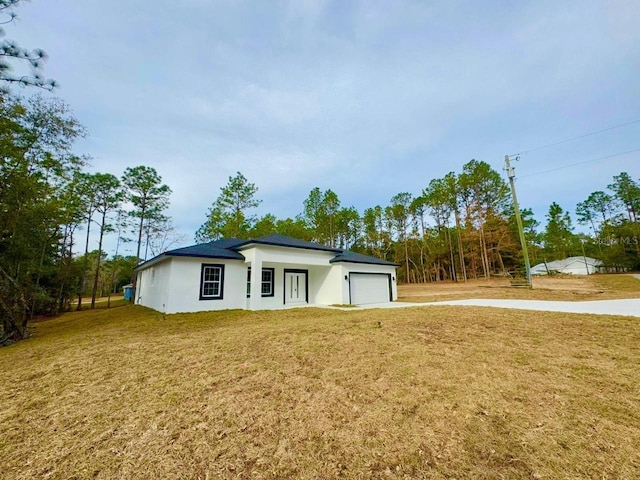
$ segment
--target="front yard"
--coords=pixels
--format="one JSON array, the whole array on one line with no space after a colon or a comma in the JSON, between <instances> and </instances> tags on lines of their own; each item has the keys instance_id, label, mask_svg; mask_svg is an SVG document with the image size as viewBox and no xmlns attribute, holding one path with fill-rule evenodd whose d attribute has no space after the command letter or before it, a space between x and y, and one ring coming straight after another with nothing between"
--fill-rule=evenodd
<instances>
[{"instance_id":1,"label":"front yard","mask_svg":"<svg viewBox=\"0 0 640 480\"><path fill-rule=\"evenodd\" d=\"M637 319L454 307L356 311L310 309L264 312L239 311L166 316L140 307L128 307L72 313L36 324L33 338L0 350L0 464L5 478L194 478L639 478L640 474L640 328Z\"/></svg>"}]
</instances>

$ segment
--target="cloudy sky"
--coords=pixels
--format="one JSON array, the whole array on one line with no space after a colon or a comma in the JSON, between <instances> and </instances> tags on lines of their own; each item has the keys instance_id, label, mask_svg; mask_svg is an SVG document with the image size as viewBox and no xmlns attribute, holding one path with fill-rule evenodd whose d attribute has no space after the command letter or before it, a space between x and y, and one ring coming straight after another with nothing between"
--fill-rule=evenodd
<instances>
[{"instance_id":1,"label":"cloudy sky","mask_svg":"<svg viewBox=\"0 0 640 480\"><path fill-rule=\"evenodd\" d=\"M91 135L77 145L78 152L93 155L93 170L120 175L127 166L153 165L173 191L170 213L178 229L191 239L223 184L238 170L258 186L262 204L257 214L270 212L279 217L295 216L312 187L335 190L344 205L360 209L387 204L393 195L404 190L418 195L431 179L456 170L472 158L483 160L502 172L504 155L525 151L561 140L640 120L640 2L635 0L581 1L332 1L292 0L288 1L132 0L117 3L100 0L33 0L16 9L20 21L7 27L7 36L30 48L43 47L50 56L45 73L61 84L55 94L70 104ZM540 221L554 200L570 211L593 190L604 189L614 175L626 170L636 179L640 177L640 151L617 155L640 148L640 122L570 142L525 153L516 165L518 194L523 207L532 207Z\"/></svg>"}]
</instances>

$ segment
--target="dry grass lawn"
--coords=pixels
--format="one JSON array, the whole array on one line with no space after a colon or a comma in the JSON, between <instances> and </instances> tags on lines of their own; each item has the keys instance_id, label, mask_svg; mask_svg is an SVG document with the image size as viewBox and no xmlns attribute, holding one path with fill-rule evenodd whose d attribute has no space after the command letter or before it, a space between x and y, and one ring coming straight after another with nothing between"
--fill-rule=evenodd
<instances>
[{"instance_id":1,"label":"dry grass lawn","mask_svg":"<svg viewBox=\"0 0 640 480\"><path fill-rule=\"evenodd\" d=\"M450 307L357 311L306 309L264 312L237 311L166 316L140 307L125 306L113 309L78 312L36 324L34 337L0 350L0 477L15 479L167 479L279 479L476 478L543 479L583 478L640 479L640 323L634 318Z\"/></svg>"},{"instance_id":2,"label":"dry grass lawn","mask_svg":"<svg viewBox=\"0 0 640 480\"><path fill-rule=\"evenodd\" d=\"M471 280L467 282L441 282L435 283L402 285L398 287L399 300L407 302L426 302L478 298L515 299L569 301L602 300L628 298L640 298L640 280L630 275L624 274L598 274L587 276L542 276L533 278L533 289L518 287L511 287L509 279Z\"/></svg>"}]
</instances>

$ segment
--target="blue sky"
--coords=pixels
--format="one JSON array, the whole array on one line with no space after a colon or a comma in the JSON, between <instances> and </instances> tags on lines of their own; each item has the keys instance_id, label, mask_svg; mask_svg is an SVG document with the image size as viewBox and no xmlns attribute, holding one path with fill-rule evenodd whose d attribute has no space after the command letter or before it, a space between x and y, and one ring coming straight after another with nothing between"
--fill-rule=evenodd
<instances>
[{"instance_id":1,"label":"blue sky","mask_svg":"<svg viewBox=\"0 0 640 480\"><path fill-rule=\"evenodd\" d=\"M7 27L8 36L24 46L45 48L50 57L45 73L61 84L55 94L70 104L91 135L77 145L78 152L93 155L93 170L120 175L127 166L153 165L173 191L169 215L190 241L228 177L239 171L258 186L262 204L257 213L271 212L279 217L295 216L312 187L335 190L344 205L363 208L387 204L393 195L404 190L418 195L431 179L456 171L472 158L486 161L502 173L504 155L640 119L640 2L633 0L585 1L453 1L431 2L379 1L210 1L206 0L105 2L101 0L34 0L16 9L20 21ZM637 180L640 176L640 151L535 175L531 174L640 148L640 122L622 128L523 155L516 165L518 194L523 207L531 207L542 222L551 200L571 211L594 190L604 189L614 175L626 170Z\"/></svg>"}]
</instances>

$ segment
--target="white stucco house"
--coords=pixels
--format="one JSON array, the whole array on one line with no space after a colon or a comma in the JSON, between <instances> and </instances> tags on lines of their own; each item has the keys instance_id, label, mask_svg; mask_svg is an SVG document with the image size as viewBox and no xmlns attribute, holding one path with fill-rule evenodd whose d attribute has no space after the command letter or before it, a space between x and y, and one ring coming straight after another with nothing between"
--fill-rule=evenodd
<instances>
[{"instance_id":1,"label":"white stucco house","mask_svg":"<svg viewBox=\"0 0 640 480\"><path fill-rule=\"evenodd\" d=\"M531 275L544 275L556 273L579 275L589 275L597 272L603 263L599 260L594 258L582 256L575 256L560 260L556 260L549 262L543 262L531 267Z\"/></svg>"},{"instance_id":2,"label":"white stucco house","mask_svg":"<svg viewBox=\"0 0 640 480\"><path fill-rule=\"evenodd\" d=\"M223 239L168 251L136 267L136 282L135 303L166 313L191 312L228 309L274 309L306 305L361 304L390 302L397 299L396 264L353 252L295 239L277 234L273 234L251 240Z\"/></svg>"}]
</instances>

